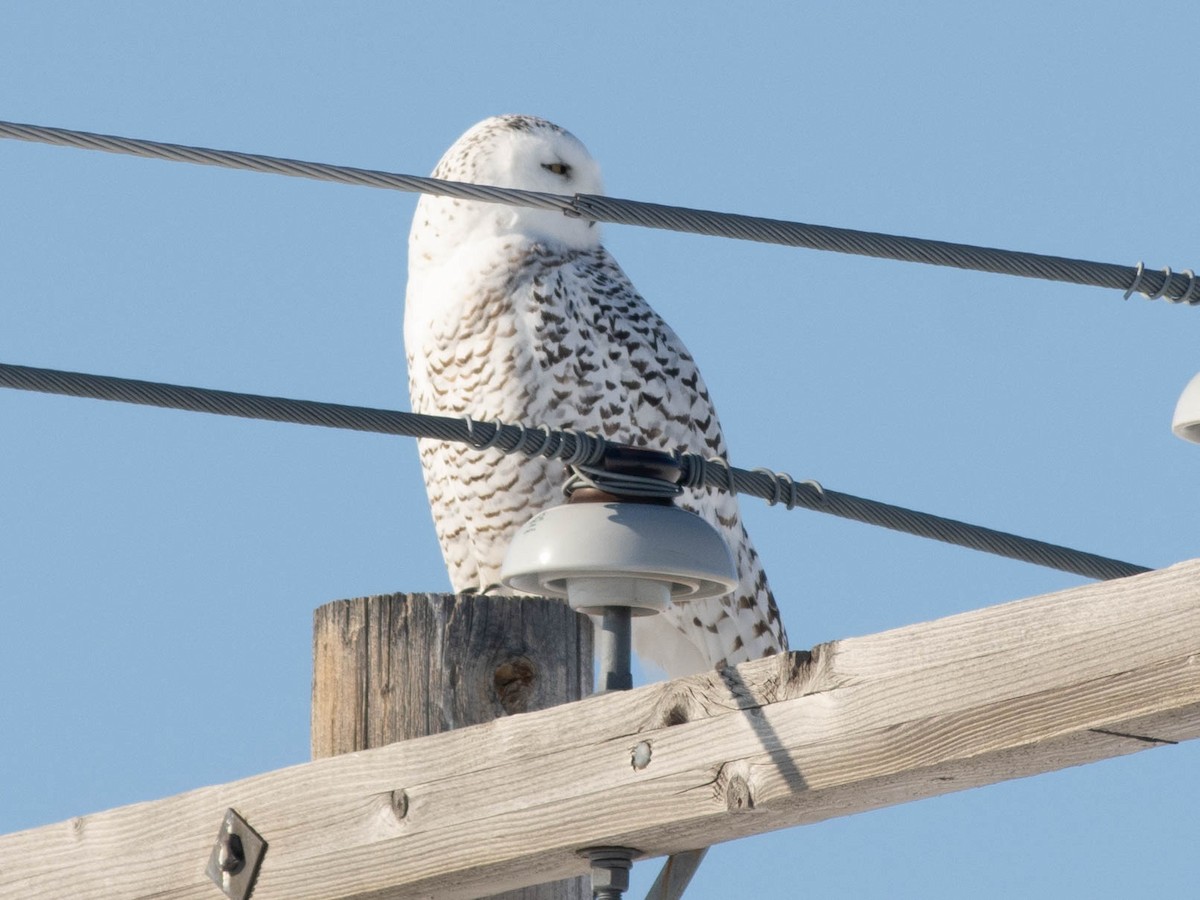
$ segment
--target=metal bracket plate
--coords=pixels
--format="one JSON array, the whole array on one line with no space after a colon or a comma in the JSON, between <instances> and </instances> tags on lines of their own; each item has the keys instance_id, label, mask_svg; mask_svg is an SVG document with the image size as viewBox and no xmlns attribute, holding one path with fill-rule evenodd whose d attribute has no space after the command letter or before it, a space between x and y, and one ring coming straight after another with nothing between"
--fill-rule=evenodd
<instances>
[{"instance_id":1,"label":"metal bracket plate","mask_svg":"<svg viewBox=\"0 0 1200 900\"><path fill-rule=\"evenodd\" d=\"M254 883L267 848L267 843L233 808L227 809L205 871L208 876L230 900L248 900L253 889Z\"/></svg>"}]
</instances>

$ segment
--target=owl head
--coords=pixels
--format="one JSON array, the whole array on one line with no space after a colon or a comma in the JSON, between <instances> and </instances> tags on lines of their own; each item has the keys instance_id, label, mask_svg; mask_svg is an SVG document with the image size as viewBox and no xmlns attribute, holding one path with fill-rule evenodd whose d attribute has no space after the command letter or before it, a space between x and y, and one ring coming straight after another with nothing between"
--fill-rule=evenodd
<instances>
[{"instance_id":1,"label":"owl head","mask_svg":"<svg viewBox=\"0 0 1200 900\"><path fill-rule=\"evenodd\" d=\"M564 195L604 193L599 166L576 136L547 120L525 115L506 115L487 118L464 133L445 153L432 173L437 178ZM599 227L585 219L569 217L558 210L537 209L424 195L414 221L414 239L419 229L431 229L439 239L456 242L508 235L540 242L561 244L571 249L587 249L600 243Z\"/></svg>"}]
</instances>

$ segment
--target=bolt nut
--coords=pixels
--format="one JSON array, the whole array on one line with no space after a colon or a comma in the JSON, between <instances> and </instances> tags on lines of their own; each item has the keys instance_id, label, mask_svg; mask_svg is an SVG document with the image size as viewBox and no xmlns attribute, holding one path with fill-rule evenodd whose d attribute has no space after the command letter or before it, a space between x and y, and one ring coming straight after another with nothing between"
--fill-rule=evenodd
<instances>
[{"instance_id":1,"label":"bolt nut","mask_svg":"<svg viewBox=\"0 0 1200 900\"><path fill-rule=\"evenodd\" d=\"M218 855L218 866L220 870L232 875L241 871L245 864L245 853L242 840L238 834L226 831L221 840Z\"/></svg>"},{"instance_id":2,"label":"bolt nut","mask_svg":"<svg viewBox=\"0 0 1200 900\"><path fill-rule=\"evenodd\" d=\"M591 871L591 882L593 890L613 889L623 892L628 890L630 882L630 872L628 868L616 868L602 867L594 865Z\"/></svg>"},{"instance_id":3,"label":"bolt nut","mask_svg":"<svg viewBox=\"0 0 1200 900\"><path fill-rule=\"evenodd\" d=\"M639 855L639 851L624 847L605 847L590 848L578 851L579 855L591 860L591 880L593 892L608 891L625 892L629 886L629 873L632 866L633 857Z\"/></svg>"}]
</instances>

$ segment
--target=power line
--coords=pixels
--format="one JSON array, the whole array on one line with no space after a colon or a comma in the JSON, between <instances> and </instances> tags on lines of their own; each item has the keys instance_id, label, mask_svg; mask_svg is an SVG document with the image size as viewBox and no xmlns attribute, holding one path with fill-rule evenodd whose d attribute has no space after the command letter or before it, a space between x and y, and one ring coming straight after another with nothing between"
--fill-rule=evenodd
<instances>
[{"instance_id":1,"label":"power line","mask_svg":"<svg viewBox=\"0 0 1200 900\"><path fill-rule=\"evenodd\" d=\"M1126 298L1135 293L1176 303L1200 304L1200 294L1193 271L1147 270L1141 262L1135 267L1015 251L658 204L586 194L567 196L465 183L395 173L32 125L0 121L0 137L152 158L248 170L408 192L421 192L488 202L561 210L564 214L607 223L631 225L1027 277L1123 290Z\"/></svg>"},{"instance_id":2,"label":"power line","mask_svg":"<svg viewBox=\"0 0 1200 900\"><path fill-rule=\"evenodd\" d=\"M609 448L618 447L598 436L575 431L501 423L484 423L447 417L232 392L0 363L0 387L241 417L467 443L482 449L492 447L503 452L560 459L570 465L591 465L599 462ZM1125 577L1150 571L1146 567L826 489L813 482L797 482L789 475L765 469L744 470L722 461L685 453L679 457L682 473L678 483L690 487L707 486L736 493L745 493L792 508L801 507L1102 580Z\"/></svg>"}]
</instances>

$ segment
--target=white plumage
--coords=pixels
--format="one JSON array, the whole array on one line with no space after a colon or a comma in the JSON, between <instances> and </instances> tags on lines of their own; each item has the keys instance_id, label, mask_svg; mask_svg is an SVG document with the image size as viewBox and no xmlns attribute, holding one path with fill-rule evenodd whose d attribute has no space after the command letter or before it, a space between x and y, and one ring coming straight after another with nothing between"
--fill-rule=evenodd
<instances>
[{"instance_id":1,"label":"white plumage","mask_svg":"<svg viewBox=\"0 0 1200 900\"><path fill-rule=\"evenodd\" d=\"M650 308L602 245L596 223L547 211L424 195L418 204L409 241L409 274L404 325L412 408L417 412L595 431L611 440L658 449L726 456L725 444L708 392L688 351L668 325ZM426 440L419 451L439 540L455 591L498 591L504 554L515 531L537 512L562 501L562 463ZM676 605L662 615L635 619L634 638L637 654L677 676L785 650L786 636L759 560L744 530L734 496L706 490L687 492L680 505L700 513L720 530L736 556L741 584L727 597ZM491 117L470 129L444 154L433 177L561 194L603 193L599 167L576 137L546 120L527 116Z\"/></svg>"}]
</instances>

